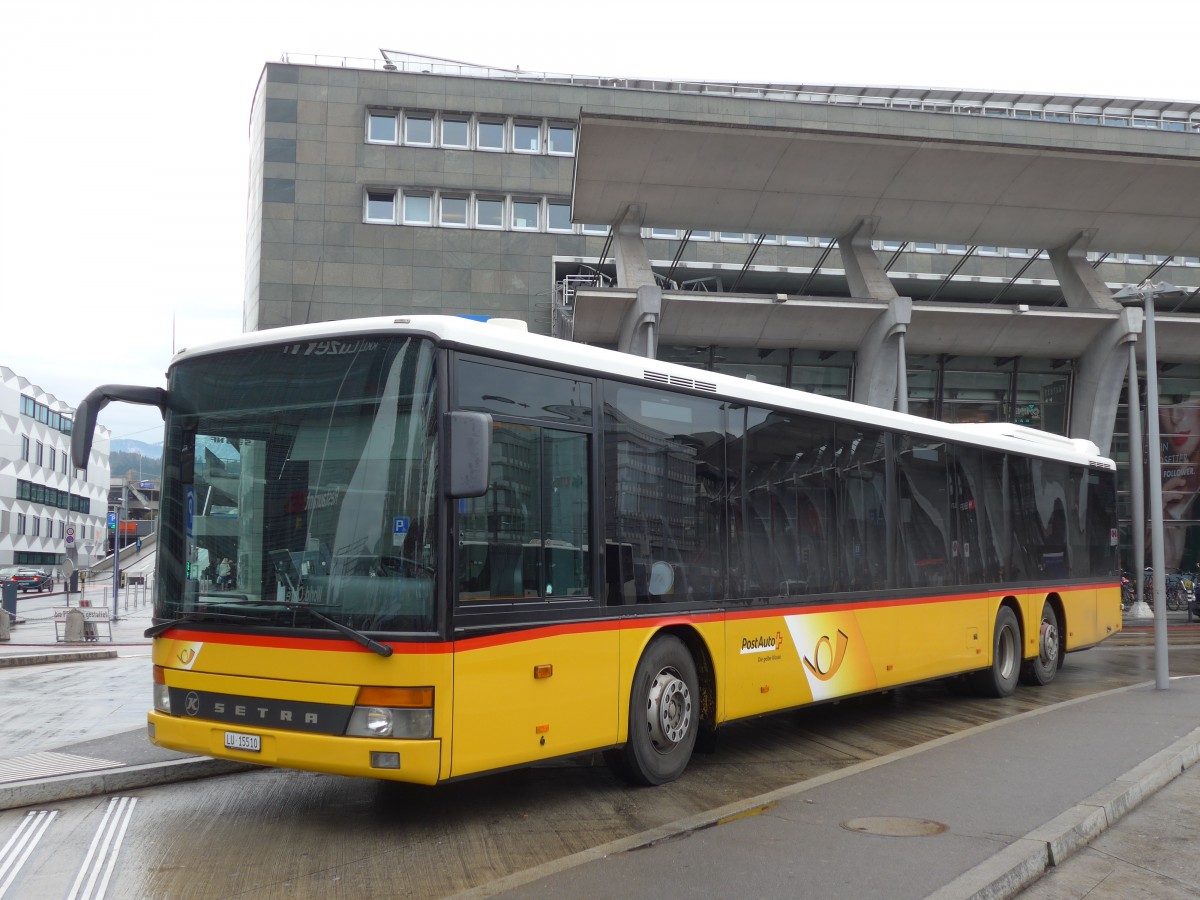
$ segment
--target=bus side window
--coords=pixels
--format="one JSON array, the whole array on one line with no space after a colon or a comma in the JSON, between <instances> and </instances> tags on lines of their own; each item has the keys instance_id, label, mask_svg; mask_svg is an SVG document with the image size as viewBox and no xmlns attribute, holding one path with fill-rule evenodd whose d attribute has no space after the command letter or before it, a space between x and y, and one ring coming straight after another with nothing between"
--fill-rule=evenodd
<instances>
[{"instance_id":1,"label":"bus side window","mask_svg":"<svg viewBox=\"0 0 1200 900\"><path fill-rule=\"evenodd\" d=\"M591 594L590 528L589 434L512 423L493 422L492 457L488 491L481 497L459 500L458 583L460 601L513 601L587 596Z\"/></svg>"}]
</instances>

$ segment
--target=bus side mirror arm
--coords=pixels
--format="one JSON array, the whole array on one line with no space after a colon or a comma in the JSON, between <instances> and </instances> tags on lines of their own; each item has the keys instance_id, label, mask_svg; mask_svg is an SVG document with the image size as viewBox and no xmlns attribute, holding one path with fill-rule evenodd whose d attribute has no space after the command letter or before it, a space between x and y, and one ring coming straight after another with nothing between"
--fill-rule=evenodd
<instances>
[{"instance_id":1,"label":"bus side mirror arm","mask_svg":"<svg viewBox=\"0 0 1200 900\"><path fill-rule=\"evenodd\" d=\"M451 498L467 498L481 496L487 492L490 475L490 461L492 418L489 414L469 411L453 411L445 414L443 435L444 443L443 457L446 474L446 495Z\"/></svg>"},{"instance_id":2,"label":"bus side mirror arm","mask_svg":"<svg viewBox=\"0 0 1200 900\"><path fill-rule=\"evenodd\" d=\"M91 450L98 413L110 402L115 400L144 405L156 406L165 418L168 394L164 388L127 385L103 385L92 391L77 406L71 440L72 463L76 469L86 469Z\"/></svg>"}]
</instances>

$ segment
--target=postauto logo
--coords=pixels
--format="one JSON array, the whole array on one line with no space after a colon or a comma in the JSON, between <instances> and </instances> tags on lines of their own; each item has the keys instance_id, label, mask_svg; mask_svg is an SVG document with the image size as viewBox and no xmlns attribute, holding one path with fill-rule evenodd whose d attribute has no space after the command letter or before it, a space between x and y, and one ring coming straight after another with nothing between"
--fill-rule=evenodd
<instances>
[{"instance_id":1,"label":"postauto logo","mask_svg":"<svg viewBox=\"0 0 1200 900\"><path fill-rule=\"evenodd\" d=\"M782 649L784 645L784 638L781 631L772 636L743 637L741 643L740 654L745 655Z\"/></svg>"}]
</instances>

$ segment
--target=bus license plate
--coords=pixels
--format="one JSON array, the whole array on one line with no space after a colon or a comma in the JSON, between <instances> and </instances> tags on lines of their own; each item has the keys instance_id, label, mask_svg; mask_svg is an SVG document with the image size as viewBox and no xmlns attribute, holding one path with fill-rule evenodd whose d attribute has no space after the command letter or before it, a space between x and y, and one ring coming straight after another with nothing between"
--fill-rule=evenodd
<instances>
[{"instance_id":1,"label":"bus license plate","mask_svg":"<svg viewBox=\"0 0 1200 900\"><path fill-rule=\"evenodd\" d=\"M249 752L261 752L261 736L257 735L226 731L224 734L224 744L225 748Z\"/></svg>"}]
</instances>

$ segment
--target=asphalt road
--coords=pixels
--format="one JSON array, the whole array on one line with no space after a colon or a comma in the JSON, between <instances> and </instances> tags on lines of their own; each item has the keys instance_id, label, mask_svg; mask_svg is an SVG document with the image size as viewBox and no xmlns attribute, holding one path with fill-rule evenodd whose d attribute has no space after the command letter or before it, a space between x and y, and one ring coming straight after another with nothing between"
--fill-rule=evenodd
<instances>
[{"instance_id":1,"label":"asphalt road","mask_svg":"<svg viewBox=\"0 0 1200 900\"><path fill-rule=\"evenodd\" d=\"M54 827L48 827L24 867L21 887L32 896L64 896L81 874L91 846L107 846L114 855L106 886L109 896L192 898L295 898L374 895L443 897L642 831L1030 709L1112 688L1153 679L1154 658L1149 646L1104 647L1071 656L1054 683L1043 689L1020 688L1015 696L1000 701L953 696L944 685L933 684L739 724L724 729L715 753L698 756L680 781L656 789L632 789L612 776L597 756L501 774L432 789L281 770L268 770L137 791L127 801L101 797L56 804ZM1172 674L1200 674L1200 645L1173 648ZM14 833L26 812L15 810L0 814L0 837Z\"/></svg>"}]
</instances>

